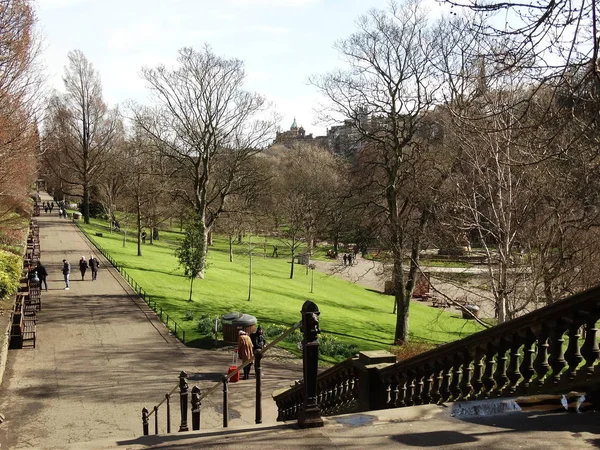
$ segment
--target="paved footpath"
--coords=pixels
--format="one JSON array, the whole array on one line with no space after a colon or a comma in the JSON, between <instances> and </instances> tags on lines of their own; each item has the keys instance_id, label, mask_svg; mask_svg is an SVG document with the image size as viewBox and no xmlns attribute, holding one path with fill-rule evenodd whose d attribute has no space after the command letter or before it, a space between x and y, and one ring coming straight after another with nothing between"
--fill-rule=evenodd
<instances>
[{"instance_id":1,"label":"paved footpath","mask_svg":"<svg viewBox=\"0 0 600 450\"><path fill-rule=\"evenodd\" d=\"M151 410L177 382L178 373L183 370L191 377L190 388L196 384L203 390L213 385L231 363L231 353L187 348L174 338L156 316L94 248L70 220L59 219L56 207L52 215L42 213L39 220L42 262L49 272L49 292L42 292L42 311L38 313L36 349L10 350L5 374L0 390L0 412L6 417L0 428L0 448L62 448L70 444L114 437L137 438L142 434L141 411L143 406ZM266 356L263 367L263 424L275 423L276 407L269 395L276 389L281 388L302 377L302 367L297 360L270 360ZM230 427L254 424L254 378L230 385ZM221 428L222 393L220 388L202 404L202 429ZM82 254L88 258L91 253L95 253L101 263L97 281L91 281L89 269L84 282L79 275L78 262ZM65 290L61 270L63 257L72 265L70 290ZM179 423L178 396L174 395L172 407L173 429L177 430ZM159 412L161 433L166 428L163 409Z\"/></svg>"}]
</instances>

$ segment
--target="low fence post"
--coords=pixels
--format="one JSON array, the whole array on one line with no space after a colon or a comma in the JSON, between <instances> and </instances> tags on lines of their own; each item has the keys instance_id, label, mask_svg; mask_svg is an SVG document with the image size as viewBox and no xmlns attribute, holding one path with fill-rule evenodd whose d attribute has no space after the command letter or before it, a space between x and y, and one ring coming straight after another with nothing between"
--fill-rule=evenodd
<instances>
[{"instance_id":1,"label":"low fence post","mask_svg":"<svg viewBox=\"0 0 600 450\"><path fill-rule=\"evenodd\" d=\"M186 371L182 371L179 376L180 382L179 381L180 393L180 398L181 420L181 424L178 432L189 431L187 420L188 396L188 385L186 381L187 375Z\"/></svg>"},{"instance_id":2,"label":"low fence post","mask_svg":"<svg viewBox=\"0 0 600 450\"><path fill-rule=\"evenodd\" d=\"M306 300L301 308L302 320L301 330L304 336L302 342L303 351L304 399L304 403L298 415L298 425L302 428L322 427L324 424L319 407L316 402L317 396L318 350L319 345L318 336L320 332L319 323L319 317L320 313L316 304L310 300Z\"/></svg>"},{"instance_id":3,"label":"low fence post","mask_svg":"<svg viewBox=\"0 0 600 450\"><path fill-rule=\"evenodd\" d=\"M262 355L262 349L257 349L255 353L255 366L256 388L255 413L255 424L262 424L262 396L261 375L262 369L261 365Z\"/></svg>"},{"instance_id":4,"label":"low fence post","mask_svg":"<svg viewBox=\"0 0 600 450\"><path fill-rule=\"evenodd\" d=\"M200 430L200 413L201 415L200 408L201 404L200 403L200 390L196 385L192 389L191 405L192 409L192 430Z\"/></svg>"},{"instance_id":5,"label":"low fence post","mask_svg":"<svg viewBox=\"0 0 600 450\"><path fill-rule=\"evenodd\" d=\"M142 415L143 431L143 435L145 436L149 435L148 422L148 410L144 407L142 410Z\"/></svg>"},{"instance_id":6,"label":"low fence post","mask_svg":"<svg viewBox=\"0 0 600 450\"><path fill-rule=\"evenodd\" d=\"M156 406L154 406L154 413L155 431L155 435L158 435L158 407Z\"/></svg>"},{"instance_id":7,"label":"low fence post","mask_svg":"<svg viewBox=\"0 0 600 450\"><path fill-rule=\"evenodd\" d=\"M228 380L226 376L224 376L222 381L223 383L223 427L226 428L228 427Z\"/></svg>"},{"instance_id":8,"label":"low fence post","mask_svg":"<svg viewBox=\"0 0 600 450\"><path fill-rule=\"evenodd\" d=\"M166 405L167 425L167 433L171 433L171 420L170 401L170 395L168 392L165 396L166 400Z\"/></svg>"}]
</instances>

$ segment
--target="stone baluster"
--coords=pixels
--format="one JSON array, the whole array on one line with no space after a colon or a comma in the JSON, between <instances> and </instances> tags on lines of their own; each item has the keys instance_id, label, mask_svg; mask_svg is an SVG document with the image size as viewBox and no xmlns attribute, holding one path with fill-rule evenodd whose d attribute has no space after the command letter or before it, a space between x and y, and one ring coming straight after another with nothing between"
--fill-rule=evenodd
<instances>
[{"instance_id":1,"label":"stone baluster","mask_svg":"<svg viewBox=\"0 0 600 450\"><path fill-rule=\"evenodd\" d=\"M399 378L399 382L397 388L396 407L403 407L407 406L406 402L407 382L405 374L400 374Z\"/></svg>"},{"instance_id":2,"label":"stone baluster","mask_svg":"<svg viewBox=\"0 0 600 450\"><path fill-rule=\"evenodd\" d=\"M485 391L485 398L489 397L493 390L496 385L493 376L495 365L495 357L497 350L496 346L492 343L489 343L486 350L485 357L485 367L482 381Z\"/></svg>"},{"instance_id":3,"label":"stone baluster","mask_svg":"<svg viewBox=\"0 0 600 450\"><path fill-rule=\"evenodd\" d=\"M498 346L497 359L497 365L493 377L496 382L496 387L493 393L495 396L500 396L506 384L508 383L509 379L506 373L507 367L508 358L506 354L509 348L509 344L505 339L501 339Z\"/></svg>"},{"instance_id":4,"label":"stone baluster","mask_svg":"<svg viewBox=\"0 0 600 450\"><path fill-rule=\"evenodd\" d=\"M457 400L461 394L460 387L460 381L462 373L462 358L460 354L458 354L453 358L452 369L452 376L449 388L451 395L452 400Z\"/></svg>"},{"instance_id":5,"label":"stone baluster","mask_svg":"<svg viewBox=\"0 0 600 450\"><path fill-rule=\"evenodd\" d=\"M534 368L537 375L536 382L538 386L542 385L549 370L550 366L548 363L549 344L548 340L549 334L549 330L547 326L543 325L539 333L537 343L537 355L534 362Z\"/></svg>"},{"instance_id":6,"label":"stone baluster","mask_svg":"<svg viewBox=\"0 0 600 450\"><path fill-rule=\"evenodd\" d=\"M444 402L448 401L451 395L450 386L451 379L452 375L452 361L448 359L444 359L442 363L442 379L439 390L440 394L440 401Z\"/></svg>"},{"instance_id":7,"label":"stone baluster","mask_svg":"<svg viewBox=\"0 0 600 450\"><path fill-rule=\"evenodd\" d=\"M523 394L528 393L531 381L535 374L535 370L533 365L535 352L536 352L535 347L536 337L532 330L528 330L524 339L523 352L523 359L520 367L520 371L523 377L523 379L519 387L519 391Z\"/></svg>"},{"instance_id":8,"label":"stone baluster","mask_svg":"<svg viewBox=\"0 0 600 450\"><path fill-rule=\"evenodd\" d=\"M431 394L433 385L433 378L435 375L430 366L428 364L425 369L425 373L426 375L422 378L423 382L423 387L421 396L422 404L428 404L432 402L432 398Z\"/></svg>"},{"instance_id":9,"label":"stone baluster","mask_svg":"<svg viewBox=\"0 0 600 450\"><path fill-rule=\"evenodd\" d=\"M510 347L510 357L508 367L508 372L507 376L509 381L509 385L504 391L512 396L516 391L518 384L522 377L522 375L519 369L519 360L521 355L519 351L524 341L518 333L513 334L513 341Z\"/></svg>"},{"instance_id":10,"label":"stone baluster","mask_svg":"<svg viewBox=\"0 0 600 450\"><path fill-rule=\"evenodd\" d=\"M552 370L552 374L551 379L554 384L558 383L560 380L560 373L563 368L567 366L567 362L564 358L564 349L563 351L564 335L567 327L563 320L559 319L556 324L551 334L550 351L548 362Z\"/></svg>"},{"instance_id":11,"label":"stone baluster","mask_svg":"<svg viewBox=\"0 0 600 450\"><path fill-rule=\"evenodd\" d=\"M406 374L406 385L405 383L406 388L404 396L404 406L413 406L414 404L413 400L413 396L415 388L415 378L413 373L407 371Z\"/></svg>"},{"instance_id":12,"label":"stone baluster","mask_svg":"<svg viewBox=\"0 0 600 450\"><path fill-rule=\"evenodd\" d=\"M583 358L580 352L579 339L581 335L580 331L581 327L581 322L575 322L569 325L568 330L569 341L567 349L565 353L565 359L568 364L568 369L565 375L568 380L574 380L577 373L577 369Z\"/></svg>"},{"instance_id":13,"label":"stone baluster","mask_svg":"<svg viewBox=\"0 0 600 450\"><path fill-rule=\"evenodd\" d=\"M439 361L435 361L434 364L432 379L432 386L430 394L431 399L431 403L438 404L441 400L441 395L440 391L443 380L442 370L442 366Z\"/></svg>"},{"instance_id":14,"label":"stone baluster","mask_svg":"<svg viewBox=\"0 0 600 450\"><path fill-rule=\"evenodd\" d=\"M483 385L482 378L485 365L483 359L485 355L485 349L482 347L477 347L475 350L475 354L473 362L473 373L471 383L473 391L472 392L472 397L477 398L480 396Z\"/></svg>"},{"instance_id":15,"label":"stone baluster","mask_svg":"<svg viewBox=\"0 0 600 450\"><path fill-rule=\"evenodd\" d=\"M586 322L585 340L581 350L582 355L585 360L585 364L582 370L588 377L592 375L594 371L594 366L600 355L600 350L597 339L597 334L598 330L596 327L597 317L594 317Z\"/></svg>"},{"instance_id":16,"label":"stone baluster","mask_svg":"<svg viewBox=\"0 0 600 450\"><path fill-rule=\"evenodd\" d=\"M474 369L472 366L473 356L473 352L466 350L463 355L462 373L460 385L460 390L461 392L460 399L465 400L470 398L472 394L473 390L472 381L472 376Z\"/></svg>"},{"instance_id":17,"label":"stone baluster","mask_svg":"<svg viewBox=\"0 0 600 450\"><path fill-rule=\"evenodd\" d=\"M415 375L414 385L414 389L412 401L414 405L419 405L423 404L423 396L424 382L422 373L418 370Z\"/></svg>"}]
</instances>

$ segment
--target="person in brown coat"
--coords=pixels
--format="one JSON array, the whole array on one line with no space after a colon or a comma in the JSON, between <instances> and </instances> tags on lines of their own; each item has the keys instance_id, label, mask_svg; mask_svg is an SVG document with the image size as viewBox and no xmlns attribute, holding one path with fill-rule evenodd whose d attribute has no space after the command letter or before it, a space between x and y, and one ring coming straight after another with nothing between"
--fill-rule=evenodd
<instances>
[{"instance_id":1,"label":"person in brown coat","mask_svg":"<svg viewBox=\"0 0 600 450\"><path fill-rule=\"evenodd\" d=\"M242 361L244 363L249 360L253 357L253 345L250 337L245 331L240 331L239 334L237 352L238 350L238 356ZM243 379L249 379L249 375L252 364L249 364L243 368L244 374Z\"/></svg>"}]
</instances>

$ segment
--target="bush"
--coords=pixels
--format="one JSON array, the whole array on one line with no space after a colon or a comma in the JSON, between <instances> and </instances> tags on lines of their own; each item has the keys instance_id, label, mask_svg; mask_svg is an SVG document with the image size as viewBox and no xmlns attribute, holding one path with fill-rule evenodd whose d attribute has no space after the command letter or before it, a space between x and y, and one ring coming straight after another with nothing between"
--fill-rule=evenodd
<instances>
[{"instance_id":1,"label":"bush","mask_svg":"<svg viewBox=\"0 0 600 450\"><path fill-rule=\"evenodd\" d=\"M20 257L6 251L0 250L0 299L5 299L17 292L19 285L22 262Z\"/></svg>"},{"instance_id":2,"label":"bush","mask_svg":"<svg viewBox=\"0 0 600 450\"><path fill-rule=\"evenodd\" d=\"M352 343L350 344L338 341L335 337L322 333L319 337L319 352L323 355L338 359L345 359L356 355L359 351L358 347Z\"/></svg>"},{"instance_id":3,"label":"bush","mask_svg":"<svg viewBox=\"0 0 600 450\"><path fill-rule=\"evenodd\" d=\"M289 328L284 325L272 324L268 324L270 325L265 326L263 330L265 337L272 338L276 338L288 329Z\"/></svg>"},{"instance_id":4,"label":"bush","mask_svg":"<svg viewBox=\"0 0 600 450\"><path fill-rule=\"evenodd\" d=\"M215 319L217 322L218 332L222 332L222 327L221 322L218 317L211 317L208 315L202 315L198 321L198 325L197 326L198 330L201 335L214 335L214 329Z\"/></svg>"},{"instance_id":5,"label":"bush","mask_svg":"<svg viewBox=\"0 0 600 450\"><path fill-rule=\"evenodd\" d=\"M402 361L418 355L427 351L434 349L436 346L433 344L425 342L412 342L412 341L399 346L395 346L391 348L391 353L396 355L398 361Z\"/></svg>"},{"instance_id":6,"label":"bush","mask_svg":"<svg viewBox=\"0 0 600 450\"><path fill-rule=\"evenodd\" d=\"M193 311L186 311L183 320L188 321L192 321L194 319L194 315Z\"/></svg>"}]
</instances>

